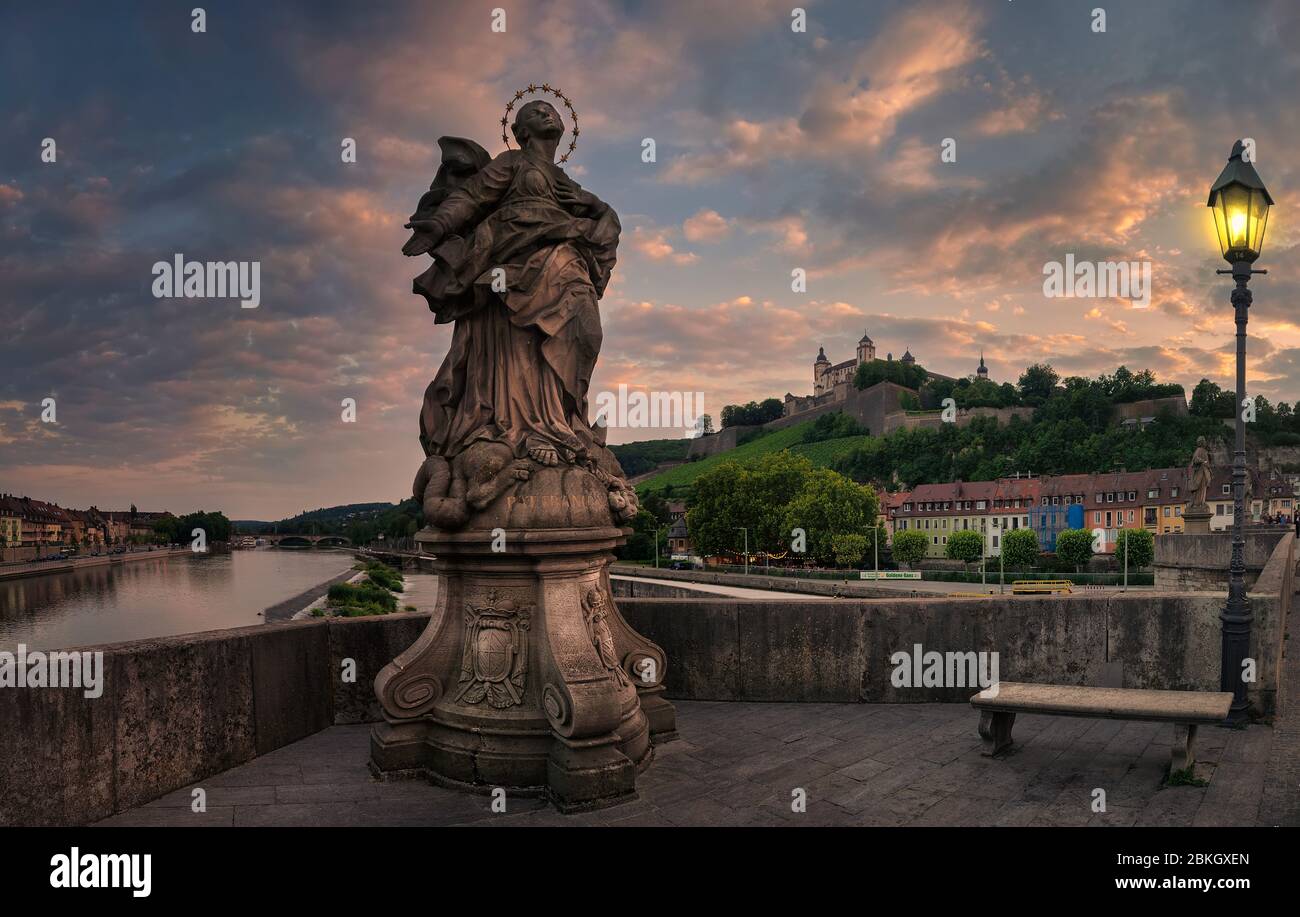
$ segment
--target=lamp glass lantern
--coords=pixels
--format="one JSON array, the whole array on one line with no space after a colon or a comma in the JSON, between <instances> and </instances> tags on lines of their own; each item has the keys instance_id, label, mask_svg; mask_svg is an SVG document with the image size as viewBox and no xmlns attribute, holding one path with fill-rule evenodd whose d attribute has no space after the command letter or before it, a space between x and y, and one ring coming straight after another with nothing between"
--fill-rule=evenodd
<instances>
[{"instance_id":1,"label":"lamp glass lantern","mask_svg":"<svg viewBox=\"0 0 1300 917\"><path fill-rule=\"evenodd\" d=\"M1251 162L1245 158L1245 145L1239 140L1235 145L1228 162L1211 189L1207 204L1213 211L1217 236L1224 259L1231 263L1255 262L1262 250L1269 210L1273 200Z\"/></svg>"}]
</instances>

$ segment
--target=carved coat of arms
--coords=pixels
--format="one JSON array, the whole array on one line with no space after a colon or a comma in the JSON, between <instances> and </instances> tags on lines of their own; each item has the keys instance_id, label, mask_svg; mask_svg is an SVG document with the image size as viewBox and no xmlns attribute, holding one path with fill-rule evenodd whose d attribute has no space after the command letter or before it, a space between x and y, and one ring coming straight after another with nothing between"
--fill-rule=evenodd
<instances>
[{"instance_id":1,"label":"carved coat of arms","mask_svg":"<svg viewBox=\"0 0 1300 917\"><path fill-rule=\"evenodd\" d=\"M476 705L485 699L493 708L504 708L521 704L528 665L528 642L532 605L521 605L508 598L501 598L496 590L490 590L482 607L465 607L466 628L457 701Z\"/></svg>"}]
</instances>

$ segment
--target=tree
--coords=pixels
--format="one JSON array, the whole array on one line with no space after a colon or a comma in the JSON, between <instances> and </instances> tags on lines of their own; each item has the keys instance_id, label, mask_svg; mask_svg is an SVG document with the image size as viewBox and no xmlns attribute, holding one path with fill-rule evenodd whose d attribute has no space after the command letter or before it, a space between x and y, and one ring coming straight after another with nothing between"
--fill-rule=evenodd
<instances>
[{"instance_id":1,"label":"tree","mask_svg":"<svg viewBox=\"0 0 1300 917\"><path fill-rule=\"evenodd\" d=\"M1229 418L1233 416L1234 395L1229 392L1224 392L1219 385L1203 377L1195 387L1189 405L1189 413L1195 416L1217 418Z\"/></svg>"},{"instance_id":2,"label":"tree","mask_svg":"<svg viewBox=\"0 0 1300 917\"><path fill-rule=\"evenodd\" d=\"M821 415L804 431L803 442L810 443L854 436L860 436L868 434L868 430L862 426L851 416L840 411L833 411Z\"/></svg>"},{"instance_id":3,"label":"tree","mask_svg":"<svg viewBox=\"0 0 1300 917\"><path fill-rule=\"evenodd\" d=\"M1059 376L1049 364L1035 363L1026 368L1019 378L1018 385L1022 396L1026 403L1036 406L1046 402L1052 395L1059 380Z\"/></svg>"},{"instance_id":4,"label":"tree","mask_svg":"<svg viewBox=\"0 0 1300 917\"><path fill-rule=\"evenodd\" d=\"M776 398L769 398L760 403L752 401L744 405L725 405L721 413L721 426L725 428L741 425L760 425L781 417L784 412L784 405L782 401Z\"/></svg>"},{"instance_id":5,"label":"tree","mask_svg":"<svg viewBox=\"0 0 1300 917\"><path fill-rule=\"evenodd\" d=\"M1122 569L1126 562L1129 571L1150 566L1154 558L1154 537L1152 532L1143 528L1124 528L1118 533L1115 549L1115 557ZM1127 562L1125 551L1127 547Z\"/></svg>"},{"instance_id":6,"label":"tree","mask_svg":"<svg viewBox=\"0 0 1300 917\"><path fill-rule=\"evenodd\" d=\"M983 554L984 544L983 536L979 532L971 530L956 531L949 537L945 549L945 554L948 559L961 561L967 565L980 559Z\"/></svg>"},{"instance_id":7,"label":"tree","mask_svg":"<svg viewBox=\"0 0 1300 917\"><path fill-rule=\"evenodd\" d=\"M845 533L832 536L831 540L836 566L855 568L859 566L870 544L868 536L855 533Z\"/></svg>"},{"instance_id":8,"label":"tree","mask_svg":"<svg viewBox=\"0 0 1300 917\"><path fill-rule=\"evenodd\" d=\"M802 486L786 507L784 530L788 532L800 527L806 533L808 553L827 564L835 560L834 536L852 533L859 534L875 525L879 502L872 487L856 483L839 473L824 468L811 470L806 476Z\"/></svg>"},{"instance_id":9,"label":"tree","mask_svg":"<svg viewBox=\"0 0 1300 917\"><path fill-rule=\"evenodd\" d=\"M1021 528L1005 532L1002 537L1001 550L1003 565L1015 569L1025 569L1031 567L1037 562L1040 552L1037 537L1032 529Z\"/></svg>"},{"instance_id":10,"label":"tree","mask_svg":"<svg viewBox=\"0 0 1300 917\"><path fill-rule=\"evenodd\" d=\"M920 562L925 558L929 543L928 537L922 532L913 529L894 533L892 545L892 554L895 561L901 564L912 566Z\"/></svg>"},{"instance_id":11,"label":"tree","mask_svg":"<svg viewBox=\"0 0 1300 917\"><path fill-rule=\"evenodd\" d=\"M853 383L860 390L869 388L884 381L888 381L910 389L917 389L926 382L928 374L924 368L917 364L911 364L900 361L888 361L876 359L859 364L855 372Z\"/></svg>"},{"instance_id":12,"label":"tree","mask_svg":"<svg viewBox=\"0 0 1300 917\"><path fill-rule=\"evenodd\" d=\"M1072 529L1063 531L1058 535L1056 545L1056 554L1063 561L1074 566L1077 571L1087 564L1092 555L1092 547L1093 537L1091 531L1086 529Z\"/></svg>"}]
</instances>

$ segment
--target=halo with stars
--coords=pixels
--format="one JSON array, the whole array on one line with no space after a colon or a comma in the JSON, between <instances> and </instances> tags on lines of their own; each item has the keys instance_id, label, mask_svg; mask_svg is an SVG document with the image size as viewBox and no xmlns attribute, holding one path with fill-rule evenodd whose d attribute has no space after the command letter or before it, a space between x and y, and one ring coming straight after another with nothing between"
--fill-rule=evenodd
<instances>
[{"instance_id":1,"label":"halo with stars","mask_svg":"<svg viewBox=\"0 0 1300 917\"><path fill-rule=\"evenodd\" d=\"M565 163L574 151L580 131L576 112L569 98L558 88L546 83L539 85L530 83L525 89L516 90L512 99L506 104L505 115L499 120L502 127L502 139L507 149L511 148L508 126L510 115L518 103L527 95L540 93L552 95L560 101L567 110L572 120L572 135L567 151L558 159L559 163Z\"/></svg>"}]
</instances>

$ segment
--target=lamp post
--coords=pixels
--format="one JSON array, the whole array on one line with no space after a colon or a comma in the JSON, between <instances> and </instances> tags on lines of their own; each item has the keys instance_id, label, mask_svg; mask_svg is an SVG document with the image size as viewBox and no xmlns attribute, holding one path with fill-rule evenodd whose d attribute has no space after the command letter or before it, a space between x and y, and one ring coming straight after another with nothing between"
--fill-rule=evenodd
<instances>
[{"instance_id":1,"label":"lamp post","mask_svg":"<svg viewBox=\"0 0 1300 917\"><path fill-rule=\"evenodd\" d=\"M747 531L747 527L739 527L739 530L744 533L744 572L747 577L748 571L748 552Z\"/></svg>"},{"instance_id":2,"label":"lamp post","mask_svg":"<svg viewBox=\"0 0 1300 917\"><path fill-rule=\"evenodd\" d=\"M1244 583L1244 549L1243 526L1246 475L1244 409L1246 396L1245 355L1248 312L1252 297L1247 285L1252 274L1267 273L1251 267L1261 253L1269 209L1273 201L1245 151L1244 143L1236 141L1227 164L1210 190L1207 204L1212 210L1222 255L1233 267L1216 273L1231 275L1236 284L1231 296L1236 326L1236 395L1233 488L1234 507L1228 600L1220 616L1222 633L1220 690L1234 694L1227 722L1238 724L1246 719L1249 706L1242 666L1248 655L1253 616Z\"/></svg>"}]
</instances>

